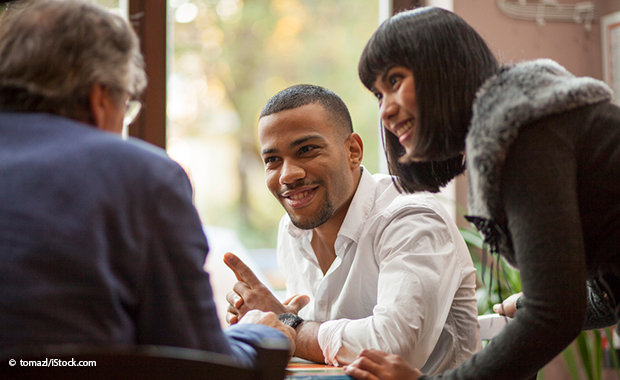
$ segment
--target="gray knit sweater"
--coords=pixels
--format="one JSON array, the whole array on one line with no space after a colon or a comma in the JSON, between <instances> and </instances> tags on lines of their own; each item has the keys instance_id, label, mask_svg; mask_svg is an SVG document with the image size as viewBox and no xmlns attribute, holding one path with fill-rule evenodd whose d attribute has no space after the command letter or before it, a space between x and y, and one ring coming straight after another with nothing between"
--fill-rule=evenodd
<instances>
[{"instance_id":1,"label":"gray knit sweater","mask_svg":"<svg viewBox=\"0 0 620 380\"><path fill-rule=\"evenodd\" d=\"M492 252L500 254L511 264L519 268L526 297L514 320L482 351L456 369L432 378L437 379L528 379L564 349L582 330L587 312L594 327L612 324L616 318L608 302L601 301L599 289L592 293L586 284L610 272L620 273L620 109L611 103L611 90L601 82L590 78L576 78L552 60L538 60L505 67L499 74L489 79L479 91L473 109L473 116L466 142L466 161L469 183L469 219L479 228Z\"/></svg>"}]
</instances>

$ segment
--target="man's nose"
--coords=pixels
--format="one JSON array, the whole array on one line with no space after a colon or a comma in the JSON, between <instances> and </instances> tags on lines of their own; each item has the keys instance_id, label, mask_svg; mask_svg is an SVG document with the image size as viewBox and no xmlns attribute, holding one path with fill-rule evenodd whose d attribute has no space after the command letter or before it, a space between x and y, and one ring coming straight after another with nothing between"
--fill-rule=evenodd
<instances>
[{"instance_id":1,"label":"man's nose","mask_svg":"<svg viewBox=\"0 0 620 380\"><path fill-rule=\"evenodd\" d=\"M280 184L291 184L299 180L304 178L306 174L305 170L297 161L293 160L285 160L283 163L282 169L280 177Z\"/></svg>"}]
</instances>

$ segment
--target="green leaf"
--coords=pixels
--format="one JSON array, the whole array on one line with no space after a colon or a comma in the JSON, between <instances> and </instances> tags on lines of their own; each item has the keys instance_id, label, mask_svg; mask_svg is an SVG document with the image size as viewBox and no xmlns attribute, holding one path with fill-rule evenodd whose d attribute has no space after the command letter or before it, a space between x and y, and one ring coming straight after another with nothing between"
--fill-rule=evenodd
<instances>
[{"instance_id":1,"label":"green leaf","mask_svg":"<svg viewBox=\"0 0 620 380\"><path fill-rule=\"evenodd\" d=\"M601 335L599 330L593 330L594 340L594 347L593 351L594 355L594 368L596 379L602 379L603 355L603 349Z\"/></svg>"},{"instance_id":2,"label":"green leaf","mask_svg":"<svg viewBox=\"0 0 620 380\"><path fill-rule=\"evenodd\" d=\"M482 248L483 242L483 241L481 237L478 233L465 229L460 229L460 232L462 236L466 243L473 246L478 248Z\"/></svg>"},{"instance_id":3,"label":"green leaf","mask_svg":"<svg viewBox=\"0 0 620 380\"><path fill-rule=\"evenodd\" d=\"M583 331L584 332L580 333L576 340L580 356L586 376L588 380L594 380L593 371L592 360L590 354L590 350L588 346L589 340L587 336L587 332Z\"/></svg>"},{"instance_id":4,"label":"green leaf","mask_svg":"<svg viewBox=\"0 0 620 380\"><path fill-rule=\"evenodd\" d=\"M609 346L610 351L610 355L615 369L619 378L620 378L620 362L618 357L617 352L613 344L613 334L611 330L612 329L608 327L604 329Z\"/></svg>"},{"instance_id":5,"label":"green leaf","mask_svg":"<svg viewBox=\"0 0 620 380\"><path fill-rule=\"evenodd\" d=\"M579 372L575 357L573 350L572 345L570 345L562 351L562 355L566 363L569 374L572 380L580 380L579 376Z\"/></svg>"}]
</instances>

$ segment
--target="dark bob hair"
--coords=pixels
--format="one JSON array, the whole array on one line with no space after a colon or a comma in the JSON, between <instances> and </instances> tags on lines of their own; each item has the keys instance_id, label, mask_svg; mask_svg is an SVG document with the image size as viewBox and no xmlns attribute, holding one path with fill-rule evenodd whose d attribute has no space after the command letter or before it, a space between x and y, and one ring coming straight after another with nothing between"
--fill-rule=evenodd
<instances>
[{"instance_id":1,"label":"dark bob hair","mask_svg":"<svg viewBox=\"0 0 620 380\"><path fill-rule=\"evenodd\" d=\"M439 8L423 7L397 14L384 22L372 36L364 49L358 66L359 76L364 85L372 92L376 78L396 66L402 66L410 69L414 76L416 100L418 109L418 127L415 131L413 151L409 156L405 156L405 150L394 135L383 128L382 132L390 173L398 177L397 185L401 191L413 192L424 190L435 192L464 170L462 156L465 145L465 139L472 114L472 105L477 91L485 80L499 71L499 64L481 36L461 18L453 13Z\"/></svg>"}]
</instances>

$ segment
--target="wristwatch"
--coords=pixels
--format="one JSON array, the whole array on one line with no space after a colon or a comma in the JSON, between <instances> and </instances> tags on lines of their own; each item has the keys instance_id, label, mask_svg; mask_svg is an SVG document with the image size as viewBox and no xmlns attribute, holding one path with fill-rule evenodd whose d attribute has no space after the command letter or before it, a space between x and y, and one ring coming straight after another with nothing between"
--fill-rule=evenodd
<instances>
[{"instance_id":1,"label":"wristwatch","mask_svg":"<svg viewBox=\"0 0 620 380\"><path fill-rule=\"evenodd\" d=\"M297 315L290 313L284 313L280 315L279 314L278 318L282 323L291 327L295 329L304 321L302 318Z\"/></svg>"}]
</instances>

